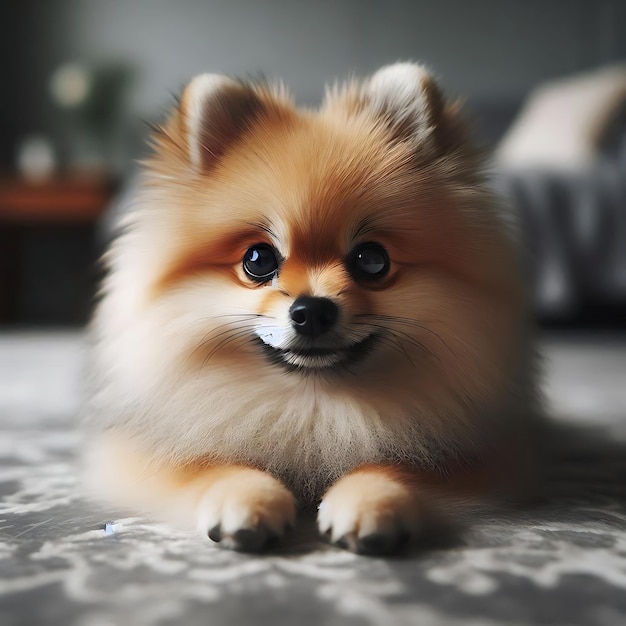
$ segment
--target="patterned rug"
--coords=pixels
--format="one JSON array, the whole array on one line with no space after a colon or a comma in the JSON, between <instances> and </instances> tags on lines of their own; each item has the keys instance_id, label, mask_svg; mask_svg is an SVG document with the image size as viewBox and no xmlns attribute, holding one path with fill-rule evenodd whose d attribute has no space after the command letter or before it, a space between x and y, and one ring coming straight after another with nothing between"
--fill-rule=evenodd
<instances>
[{"instance_id":1,"label":"patterned rug","mask_svg":"<svg viewBox=\"0 0 626 626\"><path fill-rule=\"evenodd\" d=\"M311 519L278 552L258 557L221 550L205 539L150 521L99 508L81 499L78 488L80 471L75 459L81 443L77 424L84 339L78 333L0 334L0 625L7 626L48 624L90 626L179 624L358 625L421 625L486 626L498 624L615 625L626 623L626 344L623 338L546 340L548 397L560 429L554 429L558 451L542 502L533 507L484 520L447 545L427 546L399 559L364 558L331 547L317 538Z\"/></svg>"}]
</instances>

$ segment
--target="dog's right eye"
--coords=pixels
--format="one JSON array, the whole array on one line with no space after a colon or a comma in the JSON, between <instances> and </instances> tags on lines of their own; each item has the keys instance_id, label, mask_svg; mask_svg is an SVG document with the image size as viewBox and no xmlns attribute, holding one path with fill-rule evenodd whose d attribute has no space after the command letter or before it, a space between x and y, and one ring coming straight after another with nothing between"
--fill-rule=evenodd
<instances>
[{"instance_id":1,"label":"dog's right eye","mask_svg":"<svg viewBox=\"0 0 626 626\"><path fill-rule=\"evenodd\" d=\"M275 250L267 244L255 244L248 249L245 254L243 260L243 268L248 277L252 280L259 283L263 283L272 279L277 272L279 265L278 256Z\"/></svg>"}]
</instances>

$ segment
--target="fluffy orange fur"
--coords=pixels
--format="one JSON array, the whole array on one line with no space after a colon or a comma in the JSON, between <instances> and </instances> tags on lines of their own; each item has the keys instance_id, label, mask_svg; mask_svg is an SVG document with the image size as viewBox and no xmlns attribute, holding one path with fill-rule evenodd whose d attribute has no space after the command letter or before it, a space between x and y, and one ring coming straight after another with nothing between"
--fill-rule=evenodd
<instances>
[{"instance_id":1,"label":"fluffy orange fur","mask_svg":"<svg viewBox=\"0 0 626 626\"><path fill-rule=\"evenodd\" d=\"M192 525L229 547L260 550L294 521L294 500L312 504L321 498L319 524L338 544L367 553L397 550L402 536L416 534L424 510L498 489L510 493L521 468L537 407L532 344L524 292L516 256L495 202L485 187L476 153L467 138L457 107L446 104L431 77L418 65L400 64L384 68L368 79L329 90L319 111L298 110L282 88L243 83L210 74L195 78L185 90L179 106L154 139L155 153L147 164L144 186L126 220L125 231L107 254L109 272L93 324L95 339L91 480L98 493L151 512L177 511L177 520ZM328 358L285 356L298 341L289 310L301 295L332 300L339 312L335 327L306 346L337 351ZM371 242L384 247L390 261L384 277L370 282L356 279L347 260L358 245ZM253 282L241 265L248 249L262 244L274 250L281 265L270 281ZM360 343L369 347L354 361L342 357Z\"/></svg>"}]
</instances>

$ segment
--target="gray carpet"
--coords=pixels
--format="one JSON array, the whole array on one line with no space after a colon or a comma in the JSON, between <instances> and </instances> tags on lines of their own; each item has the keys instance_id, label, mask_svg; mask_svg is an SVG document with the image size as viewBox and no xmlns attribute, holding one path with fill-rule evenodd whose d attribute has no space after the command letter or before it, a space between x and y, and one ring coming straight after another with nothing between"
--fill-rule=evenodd
<instances>
[{"instance_id":1,"label":"gray carpet","mask_svg":"<svg viewBox=\"0 0 626 626\"><path fill-rule=\"evenodd\" d=\"M48 624L89 626L179 624L357 625L368 624L489 626L493 624L616 625L626 622L626 339L608 336L551 338L545 341L548 396L555 424L555 458L543 500L535 506L486 519L456 538L397 559L370 559L331 548L317 538L309 521L279 552L265 556L251 556L221 550L202 538L115 511L99 509L81 499L78 488L79 470L74 459L81 440L76 428L82 370L83 338L78 333L0 334L0 625L5 626Z\"/></svg>"}]
</instances>

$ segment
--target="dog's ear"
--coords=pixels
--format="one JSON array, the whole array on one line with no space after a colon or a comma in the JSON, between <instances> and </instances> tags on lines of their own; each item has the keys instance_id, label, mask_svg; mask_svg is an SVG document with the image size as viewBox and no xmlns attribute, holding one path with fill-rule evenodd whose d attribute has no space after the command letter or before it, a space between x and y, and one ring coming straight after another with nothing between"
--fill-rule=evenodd
<instances>
[{"instance_id":1,"label":"dog's ear","mask_svg":"<svg viewBox=\"0 0 626 626\"><path fill-rule=\"evenodd\" d=\"M207 170L217 163L228 147L244 133L263 111L263 102L251 87L218 74L203 74L192 79L183 92L178 112L180 129L186 138L189 160L193 168L199 170Z\"/></svg>"},{"instance_id":2,"label":"dog's ear","mask_svg":"<svg viewBox=\"0 0 626 626\"><path fill-rule=\"evenodd\" d=\"M179 107L164 130L171 138L175 135L179 154L198 172L207 171L216 165L228 149L241 138L256 123L262 118L285 110L275 93L265 85L244 83L219 74L204 74L194 77L185 88L180 99ZM181 149L187 154L180 154Z\"/></svg>"},{"instance_id":3,"label":"dog's ear","mask_svg":"<svg viewBox=\"0 0 626 626\"><path fill-rule=\"evenodd\" d=\"M410 63L399 63L381 68L364 83L362 94L372 112L386 120L396 138L404 140L413 140L420 144L429 141L442 121L444 106L443 98L435 81L423 66Z\"/></svg>"},{"instance_id":4,"label":"dog's ear","mask_svg":"<svg viewBox=\"0 0 626 626\"><path fill-rule=\"evenodd\" d=\"M359 114L365 111L381 120L389 129L393 140L411 142L422 149L427 148L438 152L447 150L454 139L451 134L458 126L457 112L459 108L458 104L449 105L445 100L435 80L423 65L406 62L383 67L363 82L359 84L352 83L344 89L334 89L327 93L327 105L343 107L350 114Z\"/></svg>"}]
</instances>

